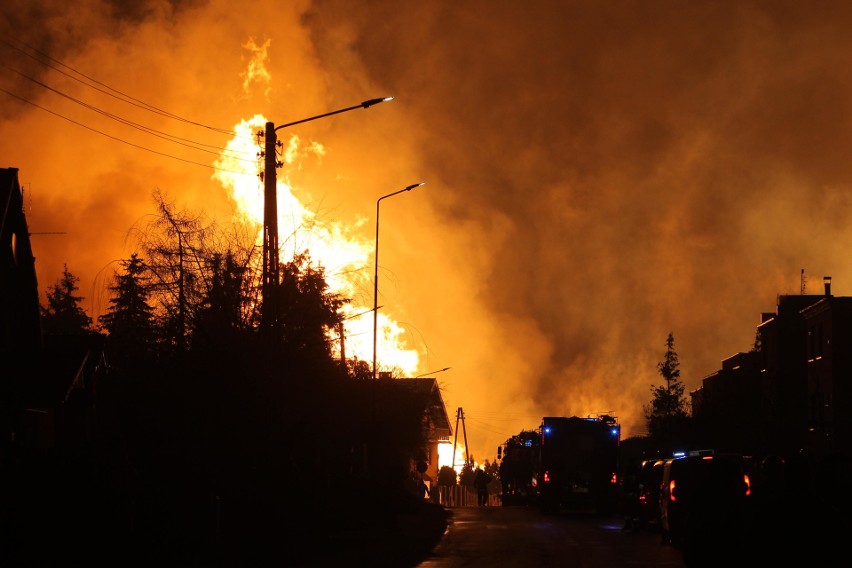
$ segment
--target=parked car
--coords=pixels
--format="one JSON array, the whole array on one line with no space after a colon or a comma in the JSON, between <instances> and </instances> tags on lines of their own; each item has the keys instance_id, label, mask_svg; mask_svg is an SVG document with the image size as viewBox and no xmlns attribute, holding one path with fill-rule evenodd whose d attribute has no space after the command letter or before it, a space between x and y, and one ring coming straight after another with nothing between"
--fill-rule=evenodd
<instances>
[{"instance_id":1,"label":"parked car","mask_svg":"<svg viewBox=\"0 0 852 568\"><path fill-rule=\"evenodd\" d=\"M734 549L742 543L746 528L750 493L749 458L735 454L721 454L706 451L664 460L660 501L660 528L664 540L683 550L685 557L700 556L705 558L710 554Z\"/></svg>"}]
</instances>

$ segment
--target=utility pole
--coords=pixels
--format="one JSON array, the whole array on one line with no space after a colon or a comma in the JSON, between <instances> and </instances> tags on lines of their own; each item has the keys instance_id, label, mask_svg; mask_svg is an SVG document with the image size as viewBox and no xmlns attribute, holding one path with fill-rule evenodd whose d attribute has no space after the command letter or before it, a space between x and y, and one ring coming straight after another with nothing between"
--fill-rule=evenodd
<instances>
[{"instance_id":1,"label":"utility pole","mask_svg":"<svg viewBox=\"0 0 852 568\"><path fill-rule=\"evenodd\" d=\"M457 411L455 433L452 462L451 468L455 469L455 457L458 440L459 425L459 421L461 421L462 427L464 434L464 442L466 457L465 465L469 465L471 463L466 433L465 420L463 408L459 407Z\"/></svg>"},{"instance_id":2,"label":"utility pole","mask_svg":"<svg viewBox=\"0 0 852 568\"><path fill-rule=\"evenodd\" d=\"M261 326L271 341L276 341L279 336L278 331L280 313L278 304L279 264L277 190L277 169L284 164L278 160L278 148L283 145L277 140L276 132L280 129L359 108L366 108L382 102L392 100L392 96L368 100L356 105L281 125L276 127L273 122L267 122L263 133L264 137L264 170L261 175L264 183L264 211L262 285Z\"/></svg>"},{"instance_id":3,"label":"utility pole","mask_svg":"<svg viewBox=\"0 0 852 568\"><path fill-rule=\"evenodd\" d=\"M277 149L281 144L276 137L274 123L267 121L265 131L264 162L264 215L263 238L262 295L261 325L273 342L278 336L278 317L280 312L278 308L279 268L279 258L277 208L277 168L284 164L277 159Z\"/></svg>"}]
</instances>

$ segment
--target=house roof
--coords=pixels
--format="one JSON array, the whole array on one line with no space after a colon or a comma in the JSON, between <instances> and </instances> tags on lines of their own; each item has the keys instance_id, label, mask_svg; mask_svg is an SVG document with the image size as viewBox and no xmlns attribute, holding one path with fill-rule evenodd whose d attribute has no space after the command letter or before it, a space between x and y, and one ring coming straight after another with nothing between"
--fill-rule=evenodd
<instances>
[{"instance_id":1,"label":"house roof","mask_svg":"<svg viewBox=\"0 0 852 568\"><path fill-rule=\"evenodd\" d=\"M385 384L402 387L413 391L421 400L424 410L428 412L429 416L434 427L438 429L446 429L452 436L452 430L443 399L438 385L436 379L432 378L401 378L395 379L382 378L375 380L380 384Z\"/></svg>"},{"instance_id":2,"label":"house roof","mask_svg":"<svg viewBox=\"0 0 852 568\"><path fill-rule=\"evenodd\" d=\"M34 259L23 206L23 196L19 182L17 168L0 168L0 353L10 353L12 358L39 349L41 336L38 291Z\"/></svg>"},{"instance_id":3,"label":"house roof","mask_svg":"<svg viewBox=\"0 0 852 568\"><path fill-rule=\"evenodd\" d=\"M67 401L75 392L90 391L93 386L92 382L98 367L102 362L104 345L106 336L98 333L89 334L45 336L45 344L42 357L38 358L28 384L28 392L27 403L32 406L55 407Z\"/></svg>"}]
</instances>

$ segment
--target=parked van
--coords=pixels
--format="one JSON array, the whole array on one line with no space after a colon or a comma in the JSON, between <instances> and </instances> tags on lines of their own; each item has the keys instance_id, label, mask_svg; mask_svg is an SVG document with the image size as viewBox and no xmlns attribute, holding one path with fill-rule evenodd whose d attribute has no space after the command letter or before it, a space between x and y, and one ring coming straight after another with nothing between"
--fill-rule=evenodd
<instances>
[{"instance_id":1,"label":"parked van","mask_svg":"<svg viewBox=\"0 0 852 568\"><path fill-rule=\"evenodd\" d=\"M639 521L641 526L653 530L660 530L660 498L662 486L663 474L665 460L659 459L651 459L642 461L640 468L638 496L639 506Z\"/></svg>"},{"instance_id":2,"label":"parked van","mask_svg":"<svg viewBox=\"0 0 852 568\"><path fill-rule=\"evenodd\" d=\"M750 481L748 473L748 459L741 455L731 454L716 454L704 451L665 460L663 467L660 500L660 528L664 540L687 551L707 551L708 545L717 549L720 544L733 545L739 542L744 534L750 490Z\"/></svg>"}]
</instances>

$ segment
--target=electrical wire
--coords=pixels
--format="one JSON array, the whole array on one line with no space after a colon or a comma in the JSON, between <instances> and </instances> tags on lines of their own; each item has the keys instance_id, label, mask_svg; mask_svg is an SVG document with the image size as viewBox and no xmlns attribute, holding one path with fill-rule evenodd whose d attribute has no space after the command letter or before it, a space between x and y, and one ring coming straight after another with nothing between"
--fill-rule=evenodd
<instances>
[{"instance_id":1,"label":"electrical wire","mask_svg":"<svg viewBox=\"0 0 852 568\"><path fill-rule=\"evenodd\" d=\"M20 40L7 37L48 60L67 69L91 82L104 87L103 89L82 80L42 60L4 39L0 39L0 43L90 88L121 101L162 116L217 132L235 136L241 136L232 130L213 127L188 119L146 103L109 86L55 59ZM255 164L257 159L248 159L235 155L234 151L223 147L194 141L163 132L126 119L78 99L5 64L0 64L5 68L60 96L113 120L159 138L199 151ZM254 176L245 172L213 166L152 149L107 133L70 118L5 89L0 89L3 92L21 101L113 140L165 157L219 171ZM211 148L219 150L215 152L205 148ZM245 155L249 152L235 152Z\"/></svg>"},{"instance_id":2,"label":"electrical wire","mask_svg":"<svg viewBox=\"0 0 852 568\"><path fill-rule=\"evenodd\" d=\"M250 174L246 172L222 168L182 158L139 145L101 131L67 117L4 89L0 86L0 91L27 104L31 105L72 123L87 129L98 134L133 147L147 151L151 153L170 158L187 163L200 166L219 171L244 175L250 175L255 178L255 174Z\"/></svg>"},{"instance_id":3,"label":"electrical wire","mask_svg":"<svg viewBox=\"0 0 852 568\"><path fill-rule=\"evenodd\" d=\"M50 61L67 69L91 82L101 86L109 91L102 89L79 79L44 61L35 57L31 54L5 40L0 40L0 42L43 65L55 70L70 78L107 95L137 107L159 115L221 133L233 136L238 134L231 129L225 129L211 126L185 118L147 103L111 87L55 59L22 41L12 36L10 39Z\"/></svg>"},{"instance_id":4,"label":"electrical wire","mask_svg":"<svg viewBox=\"0 0 852 568\"><path fill-rule=\"evenodd\" d=\"M234 155L231 151L224 147L206 144L179 137L142 125L106 111L67 94L19 71L0 62L0 66L5 68L56 94L90 110L125 125L160 138L186 147L218 156L223 155L230 158L255 164L256 159L251 160ZM212 148L222 151L216 152L205 148ZM243 155L248 152L238 152Z\"/></svg>"}]
</instances>

